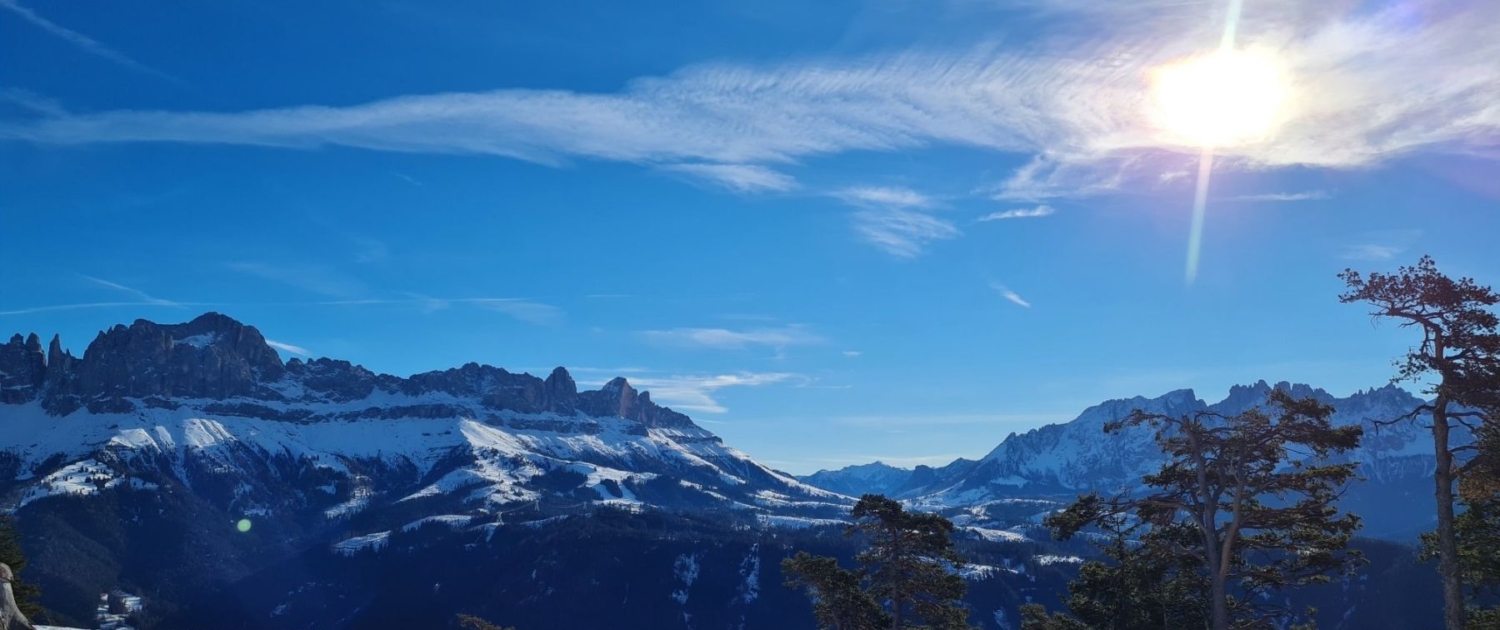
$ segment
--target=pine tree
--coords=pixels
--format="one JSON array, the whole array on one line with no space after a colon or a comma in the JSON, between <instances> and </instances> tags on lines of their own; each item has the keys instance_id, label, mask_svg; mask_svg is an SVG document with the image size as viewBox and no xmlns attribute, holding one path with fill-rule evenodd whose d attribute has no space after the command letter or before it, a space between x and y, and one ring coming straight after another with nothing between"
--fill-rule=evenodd
<instances>
[{"instance_id":1,"label":"pine tree","mask_svg":"<svg viewBox=\"0 0 1500 630\"><path fill-rule=\"evenodd\" d=\"M466 614L459 614L456 618L456 622L459 628L463 630L516 630L513 628L503 628L480 617Z\"/></svg>"},{"instance_id":2,"label":"pine tree","mask_svg":"<svg viewBox=\"0 0 1500 630\"><path fill-rule=\"evenodd\" d=\"M1070 595L1065 602L1072 616L1057 613L1048 618L1045 608L1037 604L1026 605L1021 609L1023 630L1160 630L1164 628L1201 628L1207 626L1205 594L1208 590L1202 575L1195 570L1195 558L1177 551L1185 547L1168 544L1173 538L1165 530L1146 537L1146 525L1124 514L1102 516L1097 524L1108 541L1099 545L1105 559L1086 562L1080 568L1078 578L1069 584ZM1178 530L1177 535L1191 534Z\"/></svg>"},{"instance_id":3,"label":"pine tree","mask_svg":"<svg viewBox=\"0 0 1500 630\"><path fill-rule=\"evenodd\" d=\"M1089 526L1119 532L1107 554L1113 562L1093 564L1074 585L1069 607L1079 624L1047 618L1041 610L1029 609L1030 630L1059 630L1076 627L1112 629L1206 627L1216 630L1270 627L1294 614L1262 596L1279 589L1328 580L1331 573L1350 572L1361 562L1358 553L1344 550L1359 522L1356 516L1339 513L1334 503L1344 485L1354 476L1355 463L1335 463L1332 458L1356 447L1362 431L1357 427L1333 427L1329 420L1333 408L1311 399L1295 400L1279 389L1270 395L1275 418L1256 408L1231 417L1207 411L1177 417L1136 411L1124 421L1105 425L1110 433L1141 424L1156 427L1156 439L1169 459L1159 471L1144 478L1148 493L1107 498L1093 493L1045 520L1056 536L1067 540Z\"/></svg>"},{"instance_id":4,"label":"pine tree","mask_svg":"<svg viewBox=\"0 0 1500 630\"><path fill-rule=\"evenodd\" d=\"M1481 428L1475 456L1469 463L1459 483L1459 500L1464 510L1455 517L1454 530L1458 553L1458 566L1461 577L1472 598L1467 608L1466 620L1469 630L1500 630L1500 606L1483 607L1479 602L1486 597L1493 598L1500 594L1500 427L1488 425ZM1422 536L1422 556L1427 559L1438 557L1438 539L1434 531Z\"/></svg>"},{"instance_id":5,"label":"pine tree","mask_svg":"<svg viewBox=\"0 0 1500 630\"><path fill-rule=\"evenodd\" d=\"M868 630L889 629L969 630L967 609L960 603L967 586L956 570L962 563L952 546L953 523L936 514L905 511L899 503L880 495L864 495L850 513L855 522L846 531L847 536L860 536L867 546L855 557L861 568L853 572L840 567L835 559L801 553L782 562L789 588L805 588L814 605L819 627L828 630Z\"/></svg>"},{"instance_id":6,"label":"pine tree","mask_svg":"<svg viewBox=\"0 0 1500 630\"><path fill-rule=\"evenodd\" d=\"M5 515L0 515L0 562L9 566L17 578L12 584L13 593L21 611L29 618L36 618L43 612L38 602L40 588L19 578L27 562L21 547L13 519Z\"/></svg>"},{"instance_id":7,"label":"pine tree","mask_svg":"<svg viewBox=\"0 0 1500 630\"><path fill-rule=\"evenodd\" d=\"M1402 267L1394 274L1371 273L1367 278L1350 269L1341 274L1349 289L1339 297L1343 303L1360 302L1374 306L1373 317L1397 319L1401 326L1421 329L1423 341L1398 362L1397 381L1435 381L1423 392L1434 399L1399 420L1414 421L1424 413L1430 416L1436 463L1434 472L1437 524L1432 543L1443 585L1445 627L1449 630L1464 630L1466 613L1464 579L1457 528L1455 486L1466 465L1457 460L1466 447L1453 446L1452 432L1461 425L1477 432L1497 420L1485 410L1500 410L1500 320L1491 309L1500 301L1500 295L1468 278L1452 279L1441 273L1430 256L1424 256L1415 267Z\"/></svg>"},{"instance_id":8,"label":"pine tree","mask_svg":"<svg viewBox=\"0 0 1500 630\"><path fill-rule=\"evenodd\" d=\"M881 630L891 626L890 617L873 598L863 591L859 574L841 567L835 558L814 556L802 551L782 562L783 574L789 576L786 585L790 588L806 590L814 605L814 615L820 629L829 630Z\"/></svg>"}]
</instances>

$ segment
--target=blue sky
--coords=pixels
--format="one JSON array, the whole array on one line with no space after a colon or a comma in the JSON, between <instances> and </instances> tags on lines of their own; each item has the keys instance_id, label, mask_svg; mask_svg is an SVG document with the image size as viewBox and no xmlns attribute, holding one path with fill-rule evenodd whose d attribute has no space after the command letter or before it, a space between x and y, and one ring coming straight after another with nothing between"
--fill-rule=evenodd
<instances>
[{"instance_id":1,"label":"blue sky","mask_svg":"<svg viewBox=\"0 0 1500 630\"><path fill-rule=\"evenodd\" d=\"M1340 269L1387 270L1431 252L1445 269L1493 283L1500 279L1500 188L1495 159L1500 141L1500 7L1484 2L1244 2L1239 45L1272 52L1287 71L1291 94L1272 135L1216 150L1197 280L1183 280L1199 150L1150 123L1150 69L1219 45L1225 3L1144 2L1106 9L1075 0L631 3L358 2L66 3L49 0L0 0L0 277L0 330L57 333L78 354L101 328L139 318L176 322L213 309L255 325L291 355L333 356L401 375L477 361L535 373L562 364L588 385L622 374L757 458L798 473L879 459L907 465L983 455L1009 433L1068 419L1098 400L1191 387L1207 399L1255 379L1307 381L1339 394L1384 383L1407 336L1335 301Z\"/></svg>"}]
</instances>

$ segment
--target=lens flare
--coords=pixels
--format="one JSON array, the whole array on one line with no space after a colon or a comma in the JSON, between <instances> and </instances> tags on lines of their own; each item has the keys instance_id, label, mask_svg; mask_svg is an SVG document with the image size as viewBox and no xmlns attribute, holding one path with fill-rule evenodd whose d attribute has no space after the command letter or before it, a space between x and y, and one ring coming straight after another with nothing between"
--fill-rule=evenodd
<instances>
[{"instance_id":1,"label":"lens flare","mask_svg":"<svg viewBox=\"0 0 1500 630\"><path fill-rule=\"evenodd\" d=\"M1169 140L1195 147L1224 147L1262 142L1270 137L1280 122L1288 95L1286 74L1273 55L1263 51L1223 49L1158 68L1152 75L1152 118L1157 126L1171 136Z\"/></svg>"},{"instance_id":2,"label":"lens flare","mask_svg":"<svg viewBox=\"0 0 1500 630\"><path fill-rule=\"evenodd\" d=\"M244 533L249 532L252 526L252 522L248 519L240 519L236 524L236 528L239 532Z\"/></svg>"}]
</instances>

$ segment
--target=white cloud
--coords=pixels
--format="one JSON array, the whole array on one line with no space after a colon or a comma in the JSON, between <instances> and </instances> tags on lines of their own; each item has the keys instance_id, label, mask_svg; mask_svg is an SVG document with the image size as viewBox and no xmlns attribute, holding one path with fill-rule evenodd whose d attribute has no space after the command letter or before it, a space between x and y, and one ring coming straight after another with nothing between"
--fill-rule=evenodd
<instances>
[{"instance_id":1,"label":"white cloud","mask_svg":"<svg viewBox=\"0 0 1500 630\"><path fill-rule=\"evenodd\" d=\"M1314 200L1324 200L1332 198L1332 194L1327 191L1319 190L1290 193L1267 193L1237 196L1228 198L1225 201L1253 201L1276 202L1290 202Z\"/></svg>"},{"instance_id":2,"label":"white cloud","mask_svg":"<svg viewBox=\"0 0 1500 630\"><path fill-rule=\"evenodd\" d=\"M865 186L848 188L834 192L833 196L855 205L899 208L906 209L923 209L932 207L935 203L931 198L919 192L910 189L898 187Z\"/></svg>"},{"instance_id":3,"label":"white cloud","mask_svg":"<svg viewBox=\"0 0 1500 630\"><path fill-rule=\"evenodd\" d=\"M1422 230L1412 229L1410 230L1387 230L1368 232L1359 236L1359 241L1341 247L1339 257L1345 260L1362 261L1388 261L1409 250L1422 235Z\"/></svg>"},{"instance_id":4,"label":"white cloud","mask_svg":"<svg viewBox=\"0 0 1500 630\"><path fill-rule=\"evenodd\" d=\"M56 117L64 116L68 113L56 99L49 98L26 89L11 87L0 89L0 102L9 102L33 113Z\"/></svg>"},{"instance_id":5,"label":"white cloud","mask_svg":"<svg viewBox=\"0 0 1500 630\"><path fill-rule=\"evenodd\" d=\"M798 188L795 178L763 166L747 164L730 164L691 163L663 165L659 167L666 171L684 174L703 179L737 193L782 192Z\"/></svg>"},{"instance_id":6,"label":"white cloud","mask_svg":"<svg viewBox=\"0 0 1500 630\"><path fill-rule=\"evenodd\" d=\"M114 302L101 302L48 305L0 311L0 316L25 315L39 313L68 311L73 310L118 308L138 309L142 307L163 306L179 307L196 306L225 306L220 303L190 302L175 302L169 305L158 302L147 302L137 301L123 302L118 301Z\"/></svg>"},{"instance_id":7,"label":"white cloud","mask_svg":"<svg viewBox=\"0 0 1500 630\"><path fill-rule=\"evenodd\" d=\"M1358 244L1344 247L1340 257L1346 260L1377 261L1383 261L1392 259L1406 250L1404 246L1373 244Z\"/></svg>"},{"instance_id":8,"label":"white cloud","mask_svg":"<svg viewBox=\"0 0 1500 630\"><path fill-rule=\"evenodd\" d=\"M279 264L257 261L241 261L228 264L229 269L263 279L284 284L313 293L334 297L348 297L364 292L364 284L345 274L327 266L315 264Z\"/></svg>"},{"instance_id":9,"label":"white cloud","mask_svg":"<svg viewBox=\"0 0 1500 630\"><path fill-rule=\"evenodd\" d=\"M30 9L21 5L14 0L0 0L0 9L6 9L51 35L59 38L90 54L103 58L128 68L176 83L181 83L178 79L157 69L145 65L87 36L59 25L41 16Z\"/></svg>"},{"instance_id":10,"label":"white cloud","mask_svg":"<svg viewBox=\"0 0 1500 630\"><path fill-rule=\"evenodd\" d=\"M1031 308L1032 305L1018 294L1000 283L991 283L991 288L1000 294L1005 299L1015 304L1025 308Z\"/></svg>"},{"instance_id":11,"label":"white cloud","mask_svg":"<svg viewBox=\"0 0 1500 630\"><path fill-rule=\"evenodd\" d=\"M844 189L831 194L845 202L864 209L850 214L856 232L864 240L896 257L911 258L918 256L930 242L958 237L962 233L949 221L937 217L926 211L937 204L933 199L919 192L905 188L893 187L865 186Z\"/></svg>"},{"instance_id":12,"label":"white cloud","mask_svg":"<svg viewBox=\"0 0 1500 630\"><path fill-rule=\"evenodd\" d=\"M269 339L266 339L266 343L272 347L278 350L289 353L306 357L311 356L308 350L298 346Z\"/></svg>"},{"instance_id":13,"label":"white cloud","mask_svg":"<svg viewBox=\"0 0 1500 630\"><path fill-rule=\"evenodd\" d=\"M548 304L520 299L482 299L480 300L467 300L487 309L502 313L523 322L541 325L551 325L560 322L564 316L564 312L561 308Z\"/></svg>"},{"instance_id":14,"label":"white cloud","mask_svg":"<svg viewBox=\"0 0 1500 630\"><path fill-rule=\"evenodd\" d=\"M774 328L761 328L745 330L733 330L721 328L682 328L641 331L641 336L652 342L667 345L714 349L742 349L752 346L763 346L776 348L823 343L825 339L801 326L792 325Z\"/></svg>"},{"instance_id":15,"label":"white cloud","mask_svg":"<svg viewBox=\"0 0 1500 630\"><path fill-rule=\"evenodd\" d=\"M1035 218L1048 216L1055 213L1055 209L1047 205L1039 205L1035 207L1027 209L1015 209L995 212L984 216L978 219L980 221L987 221L1004 220L1022 218Z\"/></svg>"},{"instance_id":16,"label":"white cloud","mask_svg":"<svg viewBox=\"0 0 1500 630\"><path fill-rule=\"evenodd\" d=\"M182 307L183 305L173 301L154 297L143 291L106 280L82 274L76 274L81 278L95 284L127 294L140 300L142 304L161 306Z\"/></svg>"},{"instance_id":17,"label":"white cloud","mask_svg":"<svg viewBox=\"0 0 1500 630\"><path fill-rule=\"evenodd\" d=\"M661 165L682 163L742 168L717 171L717 181L763 189L788 182L745 167L797 163L815 155L952 145L1034 154L1039 159L993 191L1003 199L1033 199L1106 193L1182 171L1179 158L1195 155L1194 143L1159 129L1151 122L1146 82L1153 67L1217 47L1223 25L1202 2L1107 3L1078 0L1035 0L1019 3L1023 9L1069 13L1070 19L1035 22L1048 30L1021 46L987 45L960 51L936 49L765 65L708 64L689 67L666 76L637 78L620 91L603 93L521 89L400 96L353 106L314 105L236 112L120 110L0 123L0 137L54 144L169 142L308 148L331 145L404 152L497 155L553 164L580 157ZM1416 12L1403 2L1372 8L1351 0L1317 2L1271 0L1246 4L1238 25L1239 45L1273 52L1291 78L1289 104L1273 137L1265 142L1217 149L1219 169L1295 166L1364 167L1421 149L1474 153L1493 149L1500 132L1500 53L1500 2L1461 0ZM3 6L38 23L11 0Z\"/></svg>"},{"instance_id":18,"label":"white cloud","mask_svg":"<svg viewBox=\"0 0 1500 630\"><path fill-rule=\"evenodd\" d=\"M670 407L678 411L702 413L724 413L729 410L713 397L718 390L733 387L754 387L782 383L802 377L791 373L771 373L739 372L731 374L714 375L634 376L628 379L632 386L639 390L649 391L653 401ZM605 381L582 381L585 385L596 386Z\"/></svg>"},{"instance_id":19,"label":"white cloud","mask_svg":"<svg viewBox=\"0 0 1500 630\"><path fill-rule=\"evenodd\" d=\"M954 238L962 233L952 223L923 212L894 208L859 211L852 215L856 231L868 242L897 257L904 258L913 258L921 254L925 246L934 241Z\"/></svg>"},{"instance_id":20,"label":"white cloud","mask_svg":"<svg viewBox=\"0 0 1500 630\"><path fill-rule=\"evenodd\" d=\"M1031 427L1063 422L1073 419L1074 415L1058 413L1008 414L998 413L961 413L957 414L915 415L855 415L834 417L830 419L833 423L844 426L874 429L917 429L951 425L1007 425Z\"/></svg>"},{"instance_id":21,"label":"white cloud","mask_svg":"<svg viewBox=\"0 0 1500 630\"><path fill-rule=\"evenodd\" d=\"M856 358L862 356L862 352L853 350L847 350L842 352L843 356L851 358Z\"/></svg>"}]
</instances>

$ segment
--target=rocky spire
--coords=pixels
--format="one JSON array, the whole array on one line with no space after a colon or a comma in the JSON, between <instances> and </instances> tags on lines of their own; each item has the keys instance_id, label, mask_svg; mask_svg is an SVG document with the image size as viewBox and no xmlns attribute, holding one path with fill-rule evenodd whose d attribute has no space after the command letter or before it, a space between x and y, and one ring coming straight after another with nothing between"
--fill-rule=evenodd
<instances>
[{"instance_id":1,"label":"rocky spire","mask_svg":"<svg viewBox=\"0 0 1500 630\"><path fill-rule=\"evenodd\" d=\"M579 393L579 408L589 415L597 417L619 417L637 421L647 427L689 427L694 426L688 416L658 405L651 401L649 393L639 392L623 377L616 377L608 382L600 390Z\"/></svg>"},{"instance_id":2,"label":"rocky spire","mask_svg":"<svg viewBox=\"0 0 1500 630\"><path fill-rule=\"evenodd\" d=\"M216 398L255 394L266 383L278 380L285 370L279 357L257 330L218 313L207 313L184 324L164 325L139 319L129 326L116 326L100 335L91 343L76 367L77 393L86 401L154 396ZM59 342L52 354L63 357Z\"/></svg>"},{"instance_id":3,"label":"rocky spire","mask_svg":"<svg viewBox=\"0 0 1500 630\"><path fill-rule=\"evenodd\" d=\"M34 399L45 379L46 371L45 358L41 351L39 338L34 333L25 338L18 334L14 335L6 345L0 345L0 403L13 404L27 402Z\"/></svg>"},{"instance_id":4,"label":"rocky spire","mask_svg":"<svg viewBox=\"0 0 1500 630\"><path fill-rule=\"evenodd\" d=\"M544 383L546 398L551 411L570 416L578 406L578 393L576 383L567 370L560 366L553 370Z\"/></svg>"}]
</instances>

